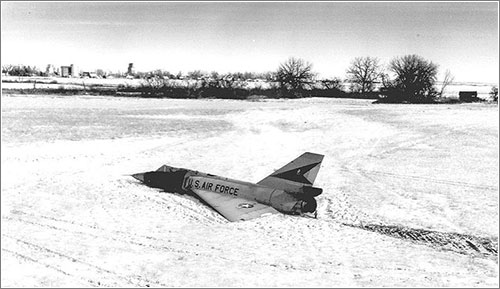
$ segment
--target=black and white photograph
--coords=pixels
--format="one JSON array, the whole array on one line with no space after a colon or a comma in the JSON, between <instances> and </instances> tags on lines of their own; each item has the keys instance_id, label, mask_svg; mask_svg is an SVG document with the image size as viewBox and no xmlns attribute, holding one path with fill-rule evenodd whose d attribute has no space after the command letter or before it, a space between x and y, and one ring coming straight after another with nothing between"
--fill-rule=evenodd
<instances>
[{"instance_id":1,"label":"black and white photograph","mask_svg":"<svg viewBox=\"0 0 500 289\"><path fill-rule=\"evenodd\" d=\"M1 288L173 287L188 288L381 288L499 288L498 240L499 236L499 1L1 1Z\"/></svg>"}]
</instances>

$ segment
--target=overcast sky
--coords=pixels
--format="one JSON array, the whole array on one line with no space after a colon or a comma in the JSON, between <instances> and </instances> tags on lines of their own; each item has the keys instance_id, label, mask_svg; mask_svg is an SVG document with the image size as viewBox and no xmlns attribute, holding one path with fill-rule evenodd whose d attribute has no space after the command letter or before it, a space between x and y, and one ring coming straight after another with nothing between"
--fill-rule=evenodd
<instances>
[{"instance_id":1,"label":"overcast sky","mask_svg":"<svg viewBox=\"0 0 500 289\"><path fill-rule=\"evenodd\" d=\"M262 72L274 70L291 55L311 62L321 77L345 77L345 72L353 58L361 56L379 57L382 63L388 63L393 57L416 53L438 64L440 68L439 79L448 68L458 81L498 83L499 74L498 3L494 2L412 2L350 2L306 3L286 2L276 3L152 2L2 2L1 51L1 63L36 65L44 69L48 63L59 65L73 64L86 70L105 69L125 72L130 61L139 72L160 68L172 72L197 70L227 72L245 71Z\"/></svg>"}]
</instances>

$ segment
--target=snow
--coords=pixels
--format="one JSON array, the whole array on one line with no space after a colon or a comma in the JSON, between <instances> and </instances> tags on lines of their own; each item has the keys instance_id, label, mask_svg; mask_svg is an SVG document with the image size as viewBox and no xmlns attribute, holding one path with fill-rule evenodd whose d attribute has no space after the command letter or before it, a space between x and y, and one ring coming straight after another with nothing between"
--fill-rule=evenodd
<instances>
[{"instance_id":1,"label":"snow","mask_svg":"<svg viewBox=\"0 0 500 289\"><path fill-rule=\"evenodd\" d=\"M21 96L3 94L2 98L1 243L1 282L3 287L143 287L435 287L498 287L498 255L464 252L362 229L360 225L375 224L462 234L498 241L498 107L492 104L412 105L372 104L369 100L331 99L270 100L260 101L148 99L93 96ZM325 154L315 185L325 191L318 198L318 219L281 215L274 215L244 222L231 223L191 196L166 193L141 185L130 174L156 169L164 164L187 168L245 181L258 181L306 151Z\"/></svg>"}]
</instances>

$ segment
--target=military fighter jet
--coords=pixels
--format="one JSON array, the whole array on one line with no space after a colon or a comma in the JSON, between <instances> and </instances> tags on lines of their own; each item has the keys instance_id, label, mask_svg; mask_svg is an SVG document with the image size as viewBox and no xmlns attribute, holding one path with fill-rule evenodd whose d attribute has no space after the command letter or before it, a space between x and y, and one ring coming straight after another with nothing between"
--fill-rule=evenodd
<instances>
[{"instance_id":1,"label":"military fighter jet","mask_svg":"<svg viewBox=\"0 0 500 289\"><path fill-rule=\"evenodd\" d=\"M140 173L131 175L136 179L151 187L163 189L168 192L181 193L192 193L203 200L229 221L236 221L247 220L279 212L296 215L308 215L313 212L316 217L317 202L314 198L322 193L322 189L312 186L320 168L324 156L317 154L306 152L294 160L273 173L256 184L212 175L191 170L164 165L155 171Z\"/></svg>"}]
</instances>

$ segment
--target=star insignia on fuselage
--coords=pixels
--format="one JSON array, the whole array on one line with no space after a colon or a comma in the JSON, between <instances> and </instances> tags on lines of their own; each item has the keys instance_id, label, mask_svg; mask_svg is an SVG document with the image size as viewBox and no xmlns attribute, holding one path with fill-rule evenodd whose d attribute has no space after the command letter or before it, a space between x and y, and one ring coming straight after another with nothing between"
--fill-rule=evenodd
<instances>
[{"instance_id":1,"label":"star insignia on fuselage","mask_svg":"<svg viewBox=\"0 0 500 289\"><path fill-rule=\"evenodd\" d=\"M249 203L242 203L238 205L238 208L242 208L246 209L254 207L254 205Z\"/></svg>"}]
</instances>

